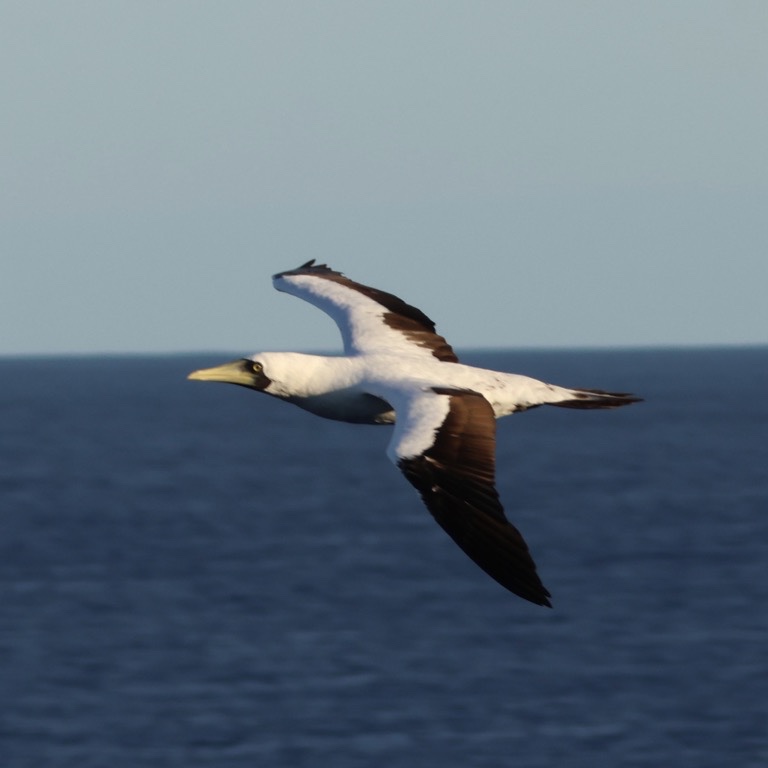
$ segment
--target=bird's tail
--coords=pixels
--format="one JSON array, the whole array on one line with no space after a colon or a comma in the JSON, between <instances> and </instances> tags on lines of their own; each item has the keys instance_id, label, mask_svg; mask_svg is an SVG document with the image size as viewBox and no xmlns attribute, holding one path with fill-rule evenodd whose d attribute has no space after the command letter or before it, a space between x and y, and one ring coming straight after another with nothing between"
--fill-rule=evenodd
<instances>
[{"instance_id":1,"label":"bird's tail","mask_svg":"<svg viewBox=\"0 0 768 768\"><path fill-rule=\"evenodd\" d=\"M619 407L642 401L643 399L629 393L618 393L595 389L575 389L557 388L558 394L562 394L562 399L554 400L548 400L547 404L560 407L579 409L607 409Z\"/></svg>"}]
</instances>

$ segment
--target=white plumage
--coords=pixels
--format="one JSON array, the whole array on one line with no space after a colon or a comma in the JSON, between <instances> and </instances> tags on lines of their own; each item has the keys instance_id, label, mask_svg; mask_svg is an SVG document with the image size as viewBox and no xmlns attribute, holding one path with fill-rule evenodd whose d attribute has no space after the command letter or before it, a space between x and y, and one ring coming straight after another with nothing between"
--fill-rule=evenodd
<instances>
[{"instance_id":1,"label":"white plumage","mask_svg":"<svg viewBox=\"0 0 768 768\"><path fill-rule=\"evenodd\" d=\"M320 416L355 423L396 424L386 455L416 488L435 519L476 563L509 590L537 604L549 605L549 592L543 587L522 536L506 519L495 488L495 418L544 404L582 409L619 407L639 400L629 394L559 387L524 376L463 365L426 315L389 293L356 283L337 272L311 261L299 268L273 276L275 288L306 300L332 317L341 331L345 355L338 357L273 352L257 354L219 367L193 372L189 378L238 384L286 400Z\"/></svg>"}]
</instances>

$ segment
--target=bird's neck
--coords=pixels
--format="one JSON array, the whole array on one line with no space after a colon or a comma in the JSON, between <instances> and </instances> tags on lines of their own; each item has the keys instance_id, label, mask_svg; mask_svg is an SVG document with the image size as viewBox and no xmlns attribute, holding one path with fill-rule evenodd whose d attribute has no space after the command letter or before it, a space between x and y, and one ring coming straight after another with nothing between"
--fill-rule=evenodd
<instances>
[{"instance_id":1,"label":"bird's neck","mask_svg":"<svg viewBox=\"0 0 768 768\"><path fill-rule=\"evenodd\" d=\"M267 393L284 398L303 398L317 396L332 390L342 389L353 385L357 379L355 358L318 355L288 352L266 353L262 356L266 369L272 381Z\"/></svg>"}]
</instances>

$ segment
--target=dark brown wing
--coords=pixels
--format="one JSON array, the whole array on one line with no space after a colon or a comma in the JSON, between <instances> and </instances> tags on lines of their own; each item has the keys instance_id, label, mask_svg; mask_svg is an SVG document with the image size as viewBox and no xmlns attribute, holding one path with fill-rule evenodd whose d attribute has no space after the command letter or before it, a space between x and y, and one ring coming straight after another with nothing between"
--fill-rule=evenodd
<instances>
[{"instance_id":1,"label":"dark brown wing","mask_svg":"<svg viewBox=\"0 0 768 768\"><path fill-rule=\"evenodd\" d=\"M450 398L447 415L441 425L437 425L433 444L419 455L399 457L397 463L404 475L419 492L425 504L436 520L466 554L487 573L506 588L521 597L534 603L549 606L550 594L542 584L525 541L519 532L506 518L495 487L495 417L491 406L480 394L446 389L433 389L434 395ZM405 429L425 429L429 424L420 423L417 415Z\"/></svg>"}]
</instances>

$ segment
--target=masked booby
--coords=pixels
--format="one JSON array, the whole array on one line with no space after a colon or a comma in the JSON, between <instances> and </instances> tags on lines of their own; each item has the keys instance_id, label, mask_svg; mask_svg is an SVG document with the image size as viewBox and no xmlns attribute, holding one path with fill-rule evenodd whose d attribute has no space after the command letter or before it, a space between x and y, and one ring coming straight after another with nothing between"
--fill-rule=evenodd
<instances>
[{"instance_id":1,"label":"masked booby","mask_svg":"<svg viewBox=\"0 0 768 768\"><path fill-rule=\"evenodd\" d=\"M435 324L421 311L389 293L357 283L313 259L296 269L275 274L273 287L307 301L330 315L341 332L345 355L340 357L281 352L260 353L213 368L194 371L187 378L236 384L290 402L321 417L355 423L395 425L386 454L418 492L435 520L473 561L509 591L536 604L550 606L550 592L543 586L523 536L506 518L495 485L495 419L544 404L577 409L608 409L640 401L631 394L561 387L520 375L462 365L446 340L435 332Z\"/></svg>"}]
</instances>

